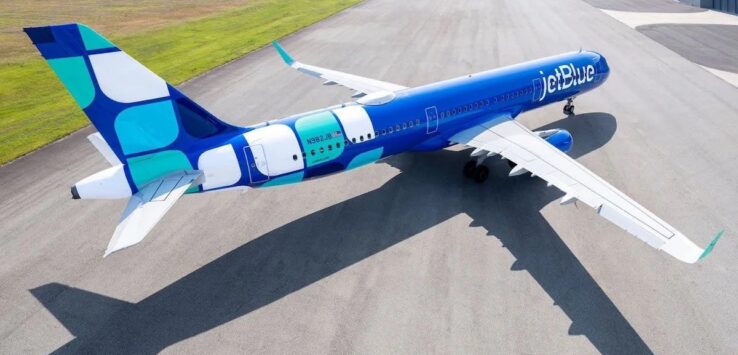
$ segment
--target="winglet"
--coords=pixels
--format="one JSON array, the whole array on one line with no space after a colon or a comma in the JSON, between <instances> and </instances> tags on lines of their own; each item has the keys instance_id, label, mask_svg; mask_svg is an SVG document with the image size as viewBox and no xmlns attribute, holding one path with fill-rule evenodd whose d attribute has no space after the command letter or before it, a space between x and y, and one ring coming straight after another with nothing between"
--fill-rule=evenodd
<instances>
[{"instance_id":1,"label":"winglet","mask_svg":"<svg viewBox=\"0 0 738 355\"><path fill-rule=\"evenodd\" d=\"M722 236L724 232L724 230L720 230L715 236L713 239L704 250L700 257L699 256L699 260L701 260L709 255L718 241Z\"/></svg>"},{"instance_id":2,"label":"winglet","mask_svg":"<svg viewBox=\"0 0 738 355\"><path fill-rule=\"evenodd\" d=\"M275 48L281 57L285 62L286 64L291 66L295 61L293 59L284 49L276 40L272 42L272 43Z\"/></svg>"}]
</instances>

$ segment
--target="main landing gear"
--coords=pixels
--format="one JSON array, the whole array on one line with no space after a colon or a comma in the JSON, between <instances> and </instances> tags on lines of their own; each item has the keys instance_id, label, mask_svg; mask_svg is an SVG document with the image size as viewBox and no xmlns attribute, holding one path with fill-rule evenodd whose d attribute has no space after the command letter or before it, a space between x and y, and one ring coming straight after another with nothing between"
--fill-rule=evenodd
<instances>
[{"instance_id":1,"label":"main landing gear","mask_svg":"<svg viewBox=\"0 0 738 355\"><path fill-rule=\"evenodd\" d=\"M478 183L483 183L489 176L489 170L486 166L482 165L478 165L477 160L471 160L466 163L463 169L464 176L473 180Z\"/></svg>"},{"instance_id":2,"label":"main landing gear","mask_svg":"<svg viewBox=\"0 0 738 355\"><path fill-rule=\"evenodd\" d=\"M563 113L568 116L571 116L575 114L574 111L575 107L573 104L574 98L572 97L573 98L568 98L566 103L563 109Z\"/></svg>"}]
</instances>

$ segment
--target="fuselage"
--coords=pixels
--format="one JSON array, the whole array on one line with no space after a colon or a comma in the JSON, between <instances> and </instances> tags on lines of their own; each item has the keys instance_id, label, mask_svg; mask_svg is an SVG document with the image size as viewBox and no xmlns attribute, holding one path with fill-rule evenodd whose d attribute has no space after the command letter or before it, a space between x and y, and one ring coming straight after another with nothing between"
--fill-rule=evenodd
<instances>
[{"instance_id":1,"label":"fuselage","mask_svg":"<svg viewBox=\"0 0 738 355\"><path fill-rule=\"evenodd\" d=\"M383 92L371 94L356 101L242 128L236 136L218 137L201 142L202 147L191 152L206 177L199 191L205 191L242 186L251 187L267 187L298 182L359 167L396 154L409 151L430 151L448 147L450 136L497 115L509 115L514 117L523 112L579 95L600 86L609 76L609 68L604 57L596 52L580 51L545 58L395 92Z\"/></svg>"}]
</instances>

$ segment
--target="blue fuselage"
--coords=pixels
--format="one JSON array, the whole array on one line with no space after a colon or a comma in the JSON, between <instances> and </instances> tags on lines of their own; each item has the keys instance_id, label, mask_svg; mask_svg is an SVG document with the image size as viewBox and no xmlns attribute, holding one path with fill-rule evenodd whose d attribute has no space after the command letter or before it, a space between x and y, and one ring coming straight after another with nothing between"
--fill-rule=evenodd
<instances>
[{"instance_id":1,"label":"blue fuselage","mask_svg":"<svg viewBox=\"0 0 738 355\"><path fill-rule=\"evenodd\" d=\"M240 135L229 139L228 143L235 147L242 172L240 181L236 185L264 187L293 183L361 166L392 155L408 151L429 151L448 147L450 136L498 115L508 115L515 117L522 112L574 97L601 85L609 75L609 69L604 57L596 52L581 51L546 58L391 93L378 102L349 103L272 121L244 128Z\"/></svg>"}]
</instances>

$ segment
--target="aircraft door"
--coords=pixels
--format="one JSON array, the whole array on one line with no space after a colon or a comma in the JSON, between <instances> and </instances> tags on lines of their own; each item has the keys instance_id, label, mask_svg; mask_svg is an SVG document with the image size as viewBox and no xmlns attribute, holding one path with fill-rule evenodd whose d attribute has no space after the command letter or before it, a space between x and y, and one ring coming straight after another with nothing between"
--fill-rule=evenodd
<instances>
[{"instance_id":1,"label":"aircraft door","mask_svg":"<svg viewBox=\"0 0 738 355\"><path fill-rule=\"evenodd\" d=\"M533 93L532 101L535 102L539 101L542 97L543 89L543 83L540 77L533 80L534 95Z\"/></svg>"},{"instance_id":2,"label":"aircraft door","mask_svg":"<svg viewBox=\"0 0 738 355\"><path fill-rule=\"evenodd\" d=\"M265 153L262 145L253 145L244 147L244 151L248 165L249 176L251 183L260 183L269 180L269 171ZM247 154L250 150L253 159Z\"/></svg>"},{"instance_id":3,"label":"aircraft door","mask_svg":"<svg viewBox=\"0 0 738 355\"><path fill-rule=\"evenodd\" d=\"M438 125L438 114L437 109L434 105L433 107L429 107L425 109L426 116L427 120L427 134L435 133L437 131Z\"/></svg>"}]
</instances>

